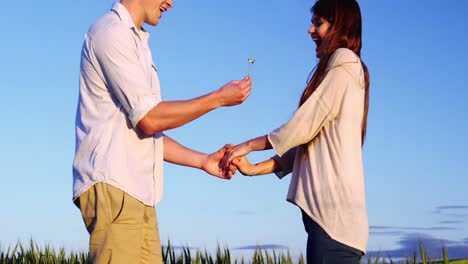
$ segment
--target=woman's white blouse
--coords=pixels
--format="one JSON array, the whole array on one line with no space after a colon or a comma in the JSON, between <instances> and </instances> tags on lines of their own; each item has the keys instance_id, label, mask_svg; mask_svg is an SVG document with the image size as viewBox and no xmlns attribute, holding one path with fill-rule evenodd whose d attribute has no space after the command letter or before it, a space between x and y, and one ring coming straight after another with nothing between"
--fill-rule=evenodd
<instances>
[{"instance_id":1,"label":"woman's white blouse","mask_svg":"<svg viewBox=\"0 0 468 264\"><path fill-rule=\"evenodd\" d=\"M361 144L361 129L363 117L365 91L364 86L364 72L358 56L348 49L341 48L335 51L328 64L326 76L317 89L295 113L291 120L269 134L268 138L277 154L274 158L279 162L282 170L276 173L280 179L292 171L292 176L287 197L288 201L298 206L328 233L330 237L340 242L365 252L368 239L368 223L365 196Z\"/></svg>"}]
</instances>

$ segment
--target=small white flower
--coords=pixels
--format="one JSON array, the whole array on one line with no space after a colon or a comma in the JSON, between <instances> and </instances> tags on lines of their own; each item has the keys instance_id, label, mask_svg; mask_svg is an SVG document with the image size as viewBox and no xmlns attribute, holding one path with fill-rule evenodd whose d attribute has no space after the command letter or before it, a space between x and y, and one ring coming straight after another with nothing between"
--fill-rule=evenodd
<instances>
[{"instance_id":1,"label":"small white flower","mask_svg":"<svg viewBox=\"0 0 468 264\"><path fill-rule=\"evenodd\" d=\"M247 75L250 76L250 72L252 65L257 61L253 58L250 57L246 60L248 60L248 71Z\"/></svg>"}]
</instances>

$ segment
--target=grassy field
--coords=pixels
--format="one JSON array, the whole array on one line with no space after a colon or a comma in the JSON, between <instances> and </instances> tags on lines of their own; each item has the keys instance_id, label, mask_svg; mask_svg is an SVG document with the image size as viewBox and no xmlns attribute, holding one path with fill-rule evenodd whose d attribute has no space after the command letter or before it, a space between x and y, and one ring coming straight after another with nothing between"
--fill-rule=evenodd
<instances>
[{"instance_id":1,"label":"grassy field","mask_svg":"<svg viewBox=\"0 0 468 264\"><path fill-rule=\"evenodd\" d=\"M215 254L211 254L206 251L197 250L192 252L187 246L181 250L174 250L169 240L167 246L162 246L163 258L163 262L169 264L226 264L230 263L241 264L247 263L258 264L290 264L294 263L305 264L305 257L302 255L294 259L289 252L283 253L258 249L254 251L253 255L249 258L233 259L229 249L218 246ZM72 252L67 254L63 248L57 251L48 246L41 248L31 239L28 247L25 247L20 243L6 249L0 247L0 264L91 264L91 260L87 252ZM391 257L385 258L379 256L373 257L365 256L361 261L362 264L392 264L394 263L405 264L468 264L468 259L462 260L449 260L448 252L446 248L441 249L443 253L443 260L430 260L427 255L422 243L419 249L421 258L417 257L416 253L404 260L395 261Z\"/></svg>"}]
</instances>

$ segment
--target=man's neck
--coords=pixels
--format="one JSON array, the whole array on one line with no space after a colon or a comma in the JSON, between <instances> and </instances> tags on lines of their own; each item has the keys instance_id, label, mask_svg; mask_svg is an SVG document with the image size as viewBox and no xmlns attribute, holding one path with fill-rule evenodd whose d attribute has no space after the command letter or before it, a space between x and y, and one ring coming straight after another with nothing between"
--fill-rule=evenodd
<instances>
[{"instance_id":1,"label":"man's neck","mask_svg":"<svg viewBox=\"0 0 468 264\"><path fill-rule=\"evenodd\" d=\"M138 30L140 30L141 29L144 22L144 14L143 9L140 4L139 1L135 0L120 0L120 2L127 10L131 17L133 22Z\"/></svg>"}]
</instances>

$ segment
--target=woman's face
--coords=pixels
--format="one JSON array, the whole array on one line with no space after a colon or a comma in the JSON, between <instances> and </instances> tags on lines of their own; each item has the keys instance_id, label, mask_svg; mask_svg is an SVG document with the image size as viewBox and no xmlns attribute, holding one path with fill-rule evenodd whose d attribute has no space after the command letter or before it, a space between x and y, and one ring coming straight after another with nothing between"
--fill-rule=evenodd
<instances>
[{"instance_id":1,"label":"woman's face","mask_svg":"<svg viewBox=\"0 0 468 264\"><path fill-rule=\"evenodd\" d=\"M318 17L314 14L312 18L312 24L308 31L317 46L316 49L316 57L319 58L321 57L323 48L321 45L323 40L327 34L330 27L330 22L325 19L321 17Z\"/></svg>"}]
</instances>

